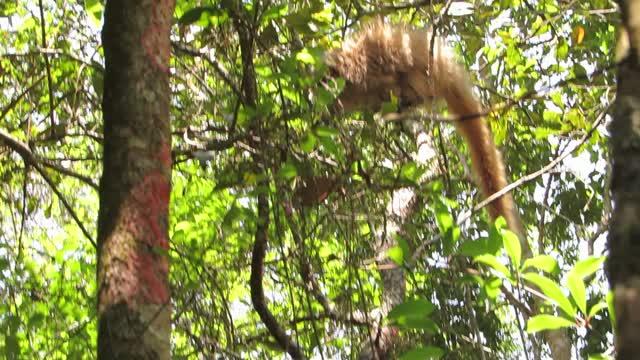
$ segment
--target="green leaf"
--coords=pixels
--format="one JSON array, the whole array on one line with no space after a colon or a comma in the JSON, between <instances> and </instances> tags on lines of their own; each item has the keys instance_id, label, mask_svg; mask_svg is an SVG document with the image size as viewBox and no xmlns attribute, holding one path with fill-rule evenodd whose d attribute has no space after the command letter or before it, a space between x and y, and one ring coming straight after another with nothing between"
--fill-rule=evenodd
<instances>
[{"instance_id":1,"label":"green leaf","mask_svg":"<svg viewBox=\"0 0 640 360\"><path fill-rule=\"evenodd\" d=\"M408 300L396 306L391 310L387 316L388 319L392 321L397 321L408 318L412 317L417 318L424 318L430 315L436 307L427 299L415 299L413 300Z\"/></svg>"},{"instance_id":2,"label":"green leaf","mask_svg":"<svg viewBox=\"0 0 640 360\"><path fill-rule=\"evenodd\" d=\"M439 328L435 322L431 319L426 317L407 317L401 319L394 324L405 329L412 329L421 330L425 331L430 334L434 334L439 332Z\"/></svg>"},{"instance_id":3,"label":"green leaf","mask_svg":"<svg viewBox=\"0 0 640 360\"><path fill-rule=\"evenodd\" d=\"M319 141L323 148L330 154L338 158L340 154L339 149L337 144L332 138L328 137L319 137Z\"/></svg>"},{"instance_id":4,"label":"green leaf","mask_svg":"<svg viewBox=\"0 0 640 360\"><path fill-rule=\"evenodd\" d=\"M173 230L175 234L176 233L180 231L187 232L188 232L188 230L192 228L192 223L189 221L180 221L175 225Z\"/></svg>"},{"instance_id":5,"label":"green leaf","mask_svg":"<svg viewBox=\"0 0 640 360\"><path fill-rule=\"evenodd\" d=\"M294 163L288 162L287 162L279 169L278 173L278 177L287 180L294 178L297 174L298 173L297 168Z\"/></svg>"},{"instance_id":6,"label":"green leaf","mask_svg":"<svg viewBox=\"0 0 640 360\"><path fill-rule=\"evenodd\" d=\"M311 21L311 13L309 8L304 8L296 12L290 14L286 16L286 21L288 25L293 27L296 30L304 33L309 32L309 24Z\"/></svg>"},{"instance_id":7,"label":"green leaf","mask_svg":"<svg viewBox=\"0 0 640 360\"><path fill-rule=\"evenodd\" d=\"M589 354L587 360L614 360L614 358L610 356L603 353L604 354Z\"/></svg>"},{"instance_id":8,"label":"green leaf","mask_svg":"<svg viewBox=\"0 0 640 360\"><path fill-rule=\"evenodd\" d=\"M589 357L586 359L589 360L614 360L614 358L608 355L603 353L604 354L589 354Z\"/></svg>"},{"instance_id":9,"label":"green leaf","mask_svg":"<svg viewBox=\"0 0 640 360\"><path fill-rule=\"evenodd\" d=\"M455 245L459 239L461 234L460 229L456 225L446 198L438 198L434 206L434 210L437 224L440 231L443 236L442 240L443 252L445 256L452 254L455 248Z\"/></svg>"},{"instance_id":10,"label":"green leaf","mask_svg":"<svg viewBox=\"0 0 640 360\"><path fill-rule=\"evenodd\" d=\"M314 106L319 107L327 106L333 103L335 99L335 94L328 90L324 88L316 88L314 92L315 98Z\"/></svg>"},{"instance_id":11,"label":"green leaf","mask_svg":"<svg viewBox=\"0 0 640 360\"><path fill-rule=\"evenodd\" d=\"M317 143L317 138L311 133L307 133L302 139L300 143L301 150L305 152L306 153L311 153L314 149Z\"/></svg>"},{"instance_id":12,"label":"green leaf","mask_svg":"<svg viewBox=\"0 0 640 360\"><path fill-rule=\"evenodd\" d=\"M501 292L501 286L503 282L503 280L497 277L490 277L490 278L485 281L484 280L483 288L486 293L488 297L495 300L497 297Z\"/></svg>"},{"instance_id":13,"label":"green leaf","mask_svg":"<svg viewBox=\"0 0 640 360\"><path fill-rule=\"evenodd\" d=\"M536 285L542 292L565 312L569 317L574 318L576 315L576 310L562 291L560 286L556 282L542 275L535 273L526 273L521 276L528 281Z\"/></svg>"},{"instance_id":14,"label":"green leaf","mask_svg":"<svg viewBox=\"0 0 640 360\"><path fill-rule=\"evenodd\" d=\"M382 114L386 114L398 112L398 99L391 93L390 95L391 101L387 101L383 102L381 107L380 110Z\"/></svg>"},{"instance_id":15,"label":"green leaf","mask_svg":"<svg viewBox=\"0 0 640 360\"><path fill-rule=\"evenodd\" d=\"M520 241L517 235L508 229L504 229L502 232L502 236L503 242L505 249L513 264L515 269L519 269L521 261L521 246Z\"/></svg>"},{"instance_id":16,"label":"green leaf","mask_svg":"<svg viewBox=\"0 0 640 360\"><path fill-rule=\"evenodd\" d=\"M451 229L455 224L454 219L448 207L444 203L438 202L435 207L436 222L441 232L445 233Z\"/></svg>"},{"instance_id":17,"label":"green leaf","mask_svg":"<svg viewBox=\"0 0 640 360\"><path fill-rule=\"evenodd\" d=\"M560 39L556 48L556 53L559 60L566 60L568 56L569 46L567 41L563 39Z\"/></svg>"},{"instance_id":18,"label":"green leaf","mask_svg":"<svg viewBox=\"0 0 640 360\"><path fill-rule=\"evenodd\" d=\"M396 264L400 266L404 265L405 258L405 254L401 246L395 246L390 248L387 252L387 257L388 257Z\"/></svg>"},{"instance_id":19,"label":"green leaf","mask_svg":"<svg viewBox=\"0 0 640 360\"><path fill-rule=\"evenodd\" d=\"M432 346L428 346L426 347L420 347L407 352L402 355L399 359L402 360L435 360L439 359L443 357L446 352L440 348Z\"/></svg>"},{"instance_id":20,"label":"green leaf","mask_svg":"<svg viewBox=\"0 0 640 360\"><path fill-rule=\"evenodd\" d=\"M311 15L314 20L318 22L325 23L329 23L331 22L333 18L333 14L332 9L329 5L322 10Z\"/></svg>"},{"instance_id":21,"label":"green leaf","mask_svg":"<svg viewBox=\"0 0 640 360\"><path fill-rule=\"evenodd\" d=\"M588 317L589 319L594 317L597 313L606 308L607 308L608 305L606 301L601 301L590 308L588 313Z\"/></svg>"},{"instance_id":22,"label":"green leaf","mask_svg":"<svg viewBox=\"0 0 640 360\"><path fill-rule=\"evenodd\" d=\"M586 76L587 76L587 72L585 68L579 63L575 63L572 69L573 75L577 78L578 82L583 82L587 81Z\"/></svg>"},{"instance_id":23,"label":"green leaf","mask_svg":"<svg viewBox=\"0 0 640 360\"><path fill-rule=\"evenodd\" d=\"M210 6L202 6L200 7L196 7L186 11L178 21L179 24L188 25L196 22L200 20L201 16L210 12L217 12L218 10L217 8Z\"/></svg>"},{"instance_id":24,"label":"green leaf","mask_svg":"<svg viewBox=\"0 0 640 360\"><path fill-rule=\"evenodd\" d=\"M573 273L570 273L567 278L567 285L574 300L580 310L584 314L586 314L586 290L584 282L581 278Z\"/></svg>"},{"instance_id":25,"label":"green leaf","mask_svg":"<svg viewBox=\"0 0 640 360\"><path fill-rule=\"evenodd\" d=\"M287 4L282 4L284 5L274 5L266 7L265 11L262 14L261 21L263 24L271 20L279 18L284 16L287 15L289 9Z\"/></svg>"},{"instance_id":26,"label":"green leaf","mask_svg":"<svg viewBox=\"0 0 640 360\"><path fill-rule=\"evenodd\" d=\"M487 265L501 274L506 278L511 279L511 274L507 267L498 260L494 255L488 254L483 255L475 256L474 261Z\"/></svg>"},{"instance_id":27,"label":"green leaf","mask_svg":"<svg viewBox=\"0 0 640 360\"><path fill-rule=\"evenodd\" d=\"M103 3L99 0L85 0L84 2L85 8L91 19L94 24L99 25L101 21L104 8Z\"/></svg>"},{"instance_id":28,"label":"green leaf","mask_svg":"<svg viewBox=\"0 0 640 360\"><path fill-rule=\"evenodd\" d=\"M554 110L550 109L544 109L543 112L543 120L548 123L552 123L559 122L561 118L560 116L561 114Z\"/></svg>"},{"instance_id":29,"label":"green leaf","mask_svg":"<svg viewBox=\"0 0 640 360\"><path fill-rule=\"evenodd\" d=\"M470 240L466 241L461 244L459 249L459 253L465 256L474 257L479 255L488 254L492 254L487 251L487 239L479 239L477 240Z\"/></svg>"},{"instance_id":30,"label":"green leaf","mask_svg":"<svg viewBox=\"0 0 640 360\"><path fill-rule=\"evenodd\" d=\"M407 257L410 253L410 249L407 240L397 234L396 238L397 246L390 248L387 252L387 256L395 263L401 267L405 262Z\"/></svg>"},{"instance_id":31,"label":"green leaf","mask_svg":"<svg viewBox=\"0 0 640 360\"><path fill-rule=\"evenodd\" d=\"M527 322L527 333L533 333L545 330L552 330L567 327L571 327L575 325L575 323L562 317L555 316L546 314L542 314L530 318Z\"/></svg>"},{"instance_id":32,"label":"green leaf","mask_svg":"<svg viewBox=\"0 0 640 360\"><path fill-rule=\"evenodd\" d=\"M583 279L593 274L600 269L603 263L607 258L604 256L600 256L598 257L592 256L587 258L576 263L569 273L573 273Z\"/></svg>"},{"instance_id":33,"label":"green leaf","mask_svg":"<svg viewBox=\"0 0 640 360\"><path fill-rule=\"evenodd\" d=\"M316 58L310 53L308 49L305 48L296 54L296 60L297 60L303 63L312 65L316 64Z\"/></svg>"},{"instance_id":34,"label":"green leaf","mask_svg":"<svg viewBox=\"0 0 640 360\"><path fill-rule=\"evenodd\" d=\"M556 90L556 91L551 92L550 97L554 105L555 105L560 108L564 108L566 106L565 102L563 98L563 93L560 91Z\"/></svg>"},{"instance_id":35,"label":"green leaf","mask_svg":"<svg viewBox=\"0 0 640 360\"><path fill-rule=\"evenodd\" d=\"M400 170L400 174L402 179L416 184L420 177L424 172L421 172L419 168L414 161L403 164Z\"/></svg>"},{"instance_id":36,"label":"green leaf","mask_svg":"<svg viewBox=\"0 0 640 360\"><path fill-rule=\"evenodd\" d=\"M501 232L500 234L500 229L496 228L496 222L489 228L489 235L487 239L487 252L494 255L498 255L501 250L504 246L504 241L503 243ZM503 219L499 218L498 220Z\"/></svg>"},{"instance_id":37,"label":"green leaf","mask_svg":"<svg viewBox=\"0 0 640 360\"><path fill-rule=\"evenodd\" d=\"M548 255L538 255L526 260L523 265L522 270L525 270L531 267L545 272L551 274L557 273L559 271L559 267L557 262L552 256Z\"/></svg>"},{"instance_id":38,"label":"green leaf","mask_svg":"<svg viewBox=\"0 0 640 360\"><path fill-rule=\"evenodd\" d=\"M320 125L315 127L314 131L317 136L323 138L330 138L339 135L339 132L334 128Z\"/></svg>"},{"instance_id":39,"label":"green leaf","mask_svg":"<svg viewBox=\"0 0 640 360\"><path fill-rule=\"evenodd\" d=\"M544 3L545 11L548 14L554 14L558 12L559 10L558 4L555 2L546 2Z\"/></svg>"},{"instance_id":40,"label":"green leaf","mask_svg":"<svg viewBox=\"0 0 640 360\"><path fill-rule=\"evenodd\" d=\"M551 128L545 127L536 127L534 130L534 135L537 140L548 139L548 137L552 135L557 133L557 130Z\"/></svg>"}]
</instances>

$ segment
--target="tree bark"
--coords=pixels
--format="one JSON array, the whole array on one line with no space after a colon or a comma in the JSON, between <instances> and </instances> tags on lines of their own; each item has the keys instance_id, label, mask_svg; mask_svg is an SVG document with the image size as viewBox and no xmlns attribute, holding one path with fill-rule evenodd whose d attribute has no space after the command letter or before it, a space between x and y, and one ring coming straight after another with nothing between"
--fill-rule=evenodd
<instances>
[{"instance_id":1,"label":"tree bark","mask_svg":"<svg viewBox=\"0 0 640 360\"><path fill-rule=\"evenodd\" d=\"M169 359L171 318L170 295L168 283L168 209L170 193L171 156L169 64L170 50L169 35L175 0L109 0L106 4L102 37L105 56L105 70L103 108L104 120L104 166L100 186L100 206L98 222L98 359Z\"/></svg>"},{"instance_id":2,"label":"tree bark","mask_svg":"<svg viewBox=\"0 0 640 360\"><path fill-rule=\"evenodd\" d=\"M616 54L618 63L617 94L612 122L610 126L611 138L612 179L611 184L612 199L615 206L612 216L608 239L610 252L607 264L607 273L611 287L614 292L616 320L616 341L617 359L634 359L640 352L640 288L640 131L639 125L640 112L640 0L619 0L622 16L622 23Z\"/></svg>"}]
</instances>

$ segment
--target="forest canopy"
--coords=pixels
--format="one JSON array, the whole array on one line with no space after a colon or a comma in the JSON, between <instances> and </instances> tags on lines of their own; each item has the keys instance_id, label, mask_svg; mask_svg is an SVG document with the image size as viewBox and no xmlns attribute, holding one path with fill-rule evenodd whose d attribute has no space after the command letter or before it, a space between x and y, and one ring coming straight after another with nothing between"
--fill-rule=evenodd
<instances>
[{"instance_id":1,"label":"forest canopy","mask_svg":"<svg viewBox=\"0 0 640 360\"><path fill-rule=\"evenodd\" d=\"M612 1L516 0L456 1L177 1L172 9L166 68L149 68L168 78L167 98L170 147L153 160L169 165L171 191L166 224L169 248L153 252L169 264L168 278L171 314L170 349L172 358L263 359L294 357L294 346L304 357L318 359L544 359L563 355L601 360L613 355L612 301L602 264L611 213L608 123L616 92L614 48L619 6ZM117 191L105 192L109 175L102 167L113 147L102 146L111 132L103 120L103 100L114 78L104 56L115 46L102 31L106 16L128 16L106 12L103 0L0 2L0 354L6 358L89 359L98 357L99 287L96 271L99 265L98 212ZM393 93L379 111L334 112L336 98L350 84L326 68L327 53L374 20L430 31L450 47L454 58L465 69L502 156L530 249L524 247L502 218L492 221L470 165L473 154L452 123L460 120L440 98L407 110ZM262 230L265 243L261 269L255 269L255 253ZM147 161L145 144L126 161ZM141 38L141 53L149 59L156 53ZM134 134L141 137L164 130L151 126ZM260 311L259 302L271 315L271 325Z\"/></svg>"}]
</instances>

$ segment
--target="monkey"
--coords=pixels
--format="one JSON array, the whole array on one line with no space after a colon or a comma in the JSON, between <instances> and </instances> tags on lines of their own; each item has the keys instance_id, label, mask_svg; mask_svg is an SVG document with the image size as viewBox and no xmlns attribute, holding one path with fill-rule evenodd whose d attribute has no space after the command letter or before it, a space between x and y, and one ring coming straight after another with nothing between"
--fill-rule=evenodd
<instances>
[{"instance_id":1,"label":"monkey","mask_svg":"<svg viewBox=\"0 0 640 360\"><path fill-rule=\"evenodd\" d=\"M487 197L507 186L507 175L502 157L495 144L489 127L483 115L483 107L473 93L468 73L454 58L451 50L440 37L434 36L430 30L421 30L402 25L388 24L378 17L343 42L342 47L328 51L325 55L325 63L331 76L344 78L346 84L338 96L334 107L343 112L358 110L378 111L383 103L391 100L392 94L402 107L420 105L436 99L444 99L450 112L458 116L455 122L456 128L468 145L471 158L473 173L483 195ZM529 248L518 212L511 194L506 193L488 205L488 211L492 220L503 215L509 229L518 235L525 250Z\"/></svg>"}]
</instances>

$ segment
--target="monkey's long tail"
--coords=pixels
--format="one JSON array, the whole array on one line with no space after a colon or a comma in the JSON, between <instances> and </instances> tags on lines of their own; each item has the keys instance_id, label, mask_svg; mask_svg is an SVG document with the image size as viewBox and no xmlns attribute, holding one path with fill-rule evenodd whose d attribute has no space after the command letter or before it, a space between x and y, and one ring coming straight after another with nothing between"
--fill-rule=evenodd
<instances>
[{"instance_id":1,"label":"monkey's long tail","mask_svg":"<svg viewBox=\"0 0 640 360\"><path fill-rule=\"evenodd\" d=\"M442 82L445 87L441 90L450 111L461 118L455 122L456 127L465 139L468 145L472 160L472 167L479 183L483 195L487 197L499 191L508 185L505 167L502 157L495 144L489 127L482 113L483 108L472 92L470 84L463 69L458 65L454 63L453 68L440 75L448 75L446 80ZM504 216L510 229L520 237L525 254L530 252L523 227L512 195L508 193L496 199L487 206L492 220L500 216Z\"/></svg>"}]
</instances>

